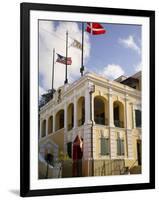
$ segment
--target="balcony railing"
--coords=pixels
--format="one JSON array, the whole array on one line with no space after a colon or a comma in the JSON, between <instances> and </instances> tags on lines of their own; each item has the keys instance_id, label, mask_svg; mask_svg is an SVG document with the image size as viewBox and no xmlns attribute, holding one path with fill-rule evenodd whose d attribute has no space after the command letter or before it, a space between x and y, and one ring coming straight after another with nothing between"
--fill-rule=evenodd
<instances>
[{"instance_id":1,"label":"balcony railing","mask_svg":"<svg viewBox=\"0 0 159 200\"><path fill-rule=\"evenodd\" d=\"M84 118L80 119L78 121L78 126L80 126L84 124Z\"/></svg>"},{"instance_id":2,"label":"balcony railing","mask_svg":"<svg viewBox=\"0 0 159 200\"><path fill-rule=\"evenodd\" d=\"M114 120L114 125L117 127L124 128L124 122L119 120Z\"/></svg>"},{"instance_id":3,"label":"balcony railing","mask_svg":"<svg viewBox=\"0 0 159 200\"><path fill-rule=\"evenodd\" d=\"M72 124L68 124L68 131L72 129L73 128L73 124L71 123Z\"/></svg>"},{"instance_id":4,"label":"balcony railing","mask_svg":"<svg viewBox=\"0 0 159 200\"><path fill-rule=\"evenodd\" d=\"M99 117L95 117L94 119L96 124L107 125L108 125L108 119L107 118Z\"/></svg>"}]
</instances>

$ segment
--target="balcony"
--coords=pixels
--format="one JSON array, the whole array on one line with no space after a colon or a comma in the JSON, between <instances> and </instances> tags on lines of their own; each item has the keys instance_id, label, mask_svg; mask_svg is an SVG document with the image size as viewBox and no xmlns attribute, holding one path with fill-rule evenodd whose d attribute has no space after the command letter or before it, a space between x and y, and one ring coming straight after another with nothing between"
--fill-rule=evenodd
<instances>
[{"instance_id":1,"label":"balcony","mask_svg":"<svg viewBox=\"0 0 159 200\"><path fill-rule=\"evenodd\" d=\"M108 119L107 118L99 117L95 117L94 120L96 124L104 125L108 125Z\"/></svg>"},{"instance_id":2,"label":"balcony","mask_svg":"<svg viewBox=\"0 0 159 200\"><path fill-rule=\"evenodd\" d=\"M82 126L83 125L85 120L84 119L84 118L80 119L78 121L78 126Z\"/></svg>"},{"instance_id":3,"label":"balcony","mask_svg":"<svg viewBox=\"0 0 159 200\"><path fill-rule=\"evenodd\" d=\"M73 129L73 124L72 123L67 125L69 126L67 127L69 132L71 130Z\"/></svg>"},{"instance_id":4,"label":"balcony","mask_svg":"<svg viewBox=\"0 0 159 200\"><path fill-rule=\"evenodd\" d=\"M124 122L119 120L114 120L114 123L115 127L124 128Z\"/></svg>"}]
</instances>

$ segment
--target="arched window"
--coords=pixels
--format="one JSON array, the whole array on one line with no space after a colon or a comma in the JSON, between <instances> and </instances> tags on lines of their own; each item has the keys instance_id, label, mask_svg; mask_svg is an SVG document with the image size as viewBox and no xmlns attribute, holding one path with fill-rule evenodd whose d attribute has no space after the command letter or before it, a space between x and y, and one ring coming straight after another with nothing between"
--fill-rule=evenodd
<instances>
[{"instance_id":1,"label":"arched window","mask_svg":"<svg viewBox=\"0 0 159 200\"><path fill-rule=\"evenodd\" d=\"M119 101L115 101L113 104L114 119L114 124L116 127L120 127L123 128L124 126L124 108L123 104Z\"/></svg>"},{"instance_id":2,"label":"arched window","mask_svg":"<svg viewBox=\"0 0 159 200\"><path fill-rule=\"evenodd\" d=\"M58 113L56 115L55 122L56 120L56 131L60 129L64 128L64 110L62 110L58 111Z\"/></svg>"},{"instance_id":3,"label":"arched window","mask_svg":"<svg viewBox=\"0 0 159 200\"><path fill-rule=\"evenodd\" d=\"M72 102L71 104L69 104L67 111L67 124L68 130L71 130L73 128L74 124L74 106Z\"/></svg>"},{"instance_id":4,"label":"arched window","mask_svg":"<svg viewBox=\"0 0 159 200\"><path fill-rule=\"evenodd\" d=\"M48 120L48 134L51 134L53 131L53 116L50 116Z\"/></svg>"},{"instance_id":5,"label":"arched window","mask_svg":"<svg viewBox=\"0 0 159 200\"><path fill-rule=\"evenodd\" d=\"M46 120L43 120L42 123L41 132L42 130L41 134L42 132L41 136L44 137L46 136Z\"/></svg>"},{"instance_id":6,"label":"arched window","mask_svg":"<svg viewBox=\"0 0 159 200\"><path fill-rule=\"evenodd\" d=\"M80 126L84 124L85 120L85 98L84 97L80 97L77 103L77 114L78 126Z\"/></svg>"},{"instance_id":7,"label":"arched window","mask_svg":"<svg viewBox=\"0 0 159 200\"><path fill-rule=\"evenodd\" d=\"M94 99L94 120L96 124L107 125L108 125L108 120L106 114L107 108L108 110L108 106L107 99L106 101L103 97L99 96L96 96Z\"/></svg>"}]
</instances>

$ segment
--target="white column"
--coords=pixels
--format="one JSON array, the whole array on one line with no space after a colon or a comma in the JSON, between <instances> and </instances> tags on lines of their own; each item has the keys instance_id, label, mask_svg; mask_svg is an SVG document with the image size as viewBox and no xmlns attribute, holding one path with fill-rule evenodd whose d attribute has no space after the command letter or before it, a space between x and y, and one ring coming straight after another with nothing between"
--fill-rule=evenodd
<instances>
[{"instance_id":1,"label":"white column","mask_svg":"<svg viewBox=\"0 0 159 200\"><path fill-rule=\"evenodd\" d=\"M132 135L132 131L131 130L127 130L127 143L128 147L127 151L128 149L127 157L130 159L134 158L133 157L133 146Z\"/></svg>"},{"instance_id":2,"label":"white column","mask_svg":"<svg viewBox=\"0 0 159 200\"><path fill-rule=\"evenodd\" d=\"M74 130L77 126L77 102L75 101L77 101L75 96L74 98L74 128L73 126Z\"/></svg>"},{"instance_id":3,"label":"white column","mask_svg":"<svg viewBox=\"0 0 159 200\"><path fill-rule=\"evenodd\" d=\"M55 118L55 113L53 113L52 117L53 115L53 134L55 131L55 125L56 127Z\"/></svg>"},{"instance_id":4,"label":"white column","mask_svg":"<svg viewBox=\"0 0 159 200\"><path fill-rule=\"evenodd\" d=\"M110 129L110 137L109 135L110 139L110 155L111 159L113 159L117 157L117 153L116 140L116 132L112 129Z\"/></svg>"},{"instance_id":5,"label":"white column","mask_svg":"<svg viewBox=\"0 0 159 200\"><path fill-rule=\"evenodd\" d=\"M42 138L42 123L43 119L40 119L39 128L40 134L40 138Z\"/></svg>"},{"instance_id":6,"label":"white column","mask_svg":"<svg viewBox=\"0 0 159 200\"><path fill-rule=\"evenodd\" d=\"M67 130L67 106L65 102L64 109L64 128L66 132Z\"/></svg>"},{"instance_id":7,"label":"white column","mask_svg":"<svg viewBox=\"0 0 159 200\"><path fill-rule=\"evenodd\" d=\"M134 130L136 127L136 122L135 124L136 119L135 114L135 107L133 103L132 106L132 116L133 122L132 122Z\"/></svg>"},{"instance_id":8,"label":"white column","mask_svg":"<svg viewBox=\"0 0 159 200\"><path fill-rule=\"evenodd\" d=\"M92 93L92 120L95 125L94 116L94 95Z\"/></svg>"},{"instance_id":9,"label":"white column","mask_svg":"<svg viewBox=\"0 0 159 200\"><path fill-rule=\"evenodd\" d=\"M125 115L126 123L126 127L127 129L131 129L131 118L129 110L130 107L129 106L128 95L126 95L125 102L125 111L126 109L125 113L126 117Z\"/></svg>"},{"instance_id":10,"label":"white column","mask_svg":"<svg viewBox=\"0 0 159 200\"><path fill-rule=\"evenodd\" d=\"M112 89L109 88L108 98L109 100L109 125L110 127L114 127L114 120L113 107L112 94Z\"/></svg>"},{"instance_id":11,"label":"white column","mask_svg":"<svg viewBox=\"0 0 159 200\"><path fill-rule=\"evenodd\" d=\"M124 122L125 121L124 125L126 132L125 130L126 138L126 152L125 157L128 157L129 153L128 137L128 129L127 131L128 127L128 95L126 95L125 98L125 109L124 107L125 111L125 118Z\"/></svg>"},{"instance_id":12,"label":"white column","mask_svg":"<svg viewBox=\"0 0 159 200\"><path fill-rule=\"evenodd\" d=\"M48 116L46 119L46 136L48 136Z\"/></svg>"},{"instance_id":13,"label":"white column","mask_svg":"<svg viewBox=\"0 0 159 200\"><path fill-rule=\"evenodd\" d=\"M90 122L90 97L88 84L85 91L85 124L89 124Z\"/></svg>"},{"instance_id":14,"label":"white column","mask_svg":"<svg viewBox=\"0 0 159 200\"><path fill-rule=\"evenodd\" d=\"M64 110L64 147L63 145L64 149L64 153L66 154L67 150L67 106L65 101Z\"/></svg>"}]
</instances>

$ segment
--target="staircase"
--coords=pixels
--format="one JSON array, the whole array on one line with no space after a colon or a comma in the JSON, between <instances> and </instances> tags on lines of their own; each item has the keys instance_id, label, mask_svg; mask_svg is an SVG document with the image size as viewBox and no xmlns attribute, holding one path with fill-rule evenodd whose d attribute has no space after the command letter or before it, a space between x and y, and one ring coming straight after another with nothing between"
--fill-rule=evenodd
<instances>
[{"instance_id":1,"label":"staircase","mask_svg":"<svg viewBox=\"0 0 159 200\"><path fill-rule=\"evenodd\" d=\"M62 169L61 171L61 163L59 162L57 162L53 165L55 166L48 165L47 163L41 154L39 154L39 160L38 164L39 170L39 179L54 178L60 178L62 174L61 173ZM47 173L47 178L46 176ZM48 173L47 171L48 169Z\"/></svg>"}]
</instances>

